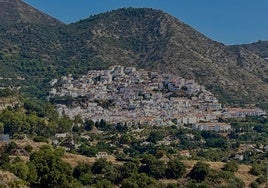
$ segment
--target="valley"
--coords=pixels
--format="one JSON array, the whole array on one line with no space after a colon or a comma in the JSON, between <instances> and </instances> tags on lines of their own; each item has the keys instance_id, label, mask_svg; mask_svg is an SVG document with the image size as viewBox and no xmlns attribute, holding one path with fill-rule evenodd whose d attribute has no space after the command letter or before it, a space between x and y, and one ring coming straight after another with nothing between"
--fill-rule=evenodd
<instances>
[{"instance_id":1,"label":"valley","mask_svg":"<svg viewBox=\"0 0 268 188\"><path fill-rule=\"evenodd\" d=\"M20 0L0 0L0 187L72 188L74 187L115 188L189 188L202 187L263 188L267 187L268 128L268 83L267 40L249 44L227 46L211 39L180 20L160 10L149 8L122 8L95 15L70 24L66 24L42 12Z\"/></svg>"}]
</instances>

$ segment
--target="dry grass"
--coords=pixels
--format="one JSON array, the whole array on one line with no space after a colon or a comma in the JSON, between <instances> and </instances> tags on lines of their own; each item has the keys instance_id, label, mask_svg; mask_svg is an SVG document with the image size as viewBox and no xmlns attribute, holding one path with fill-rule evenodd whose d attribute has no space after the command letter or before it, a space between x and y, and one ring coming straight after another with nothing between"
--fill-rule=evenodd
<instances>
[{"instance_id":1,"label":"dry grass","mask_svg":"<svg viewBox=\"0 0 268 188\"><path fill-rule=\"evenodd\" d=\"M256 176L251 175L249 172L251 167L248 165L239 165L239 169L238 170L235 174L237 177L243 180L247 188L248 186L249 188L249 184L254 181L255 181L256 177Z\"/></svg>"},{"instance_id":2,"label":"dry grass","mask_svg":"<svg viewBox=\"0 0 268 188\"><path fill-rule=\"evenodd\" d=\"M17 180L19 180L19 178L12 173L7 171L0 170L0 185L5 185L9 183L13 182Z\"/></svg>"},{"instance_id":3,"label":"dry grass","mask_svg":"<svg viewBox=\"0 0 268 188\"><path fill-rule=\"evenodd\" d=\"M29 161L30 152L29 154L25 149L26 146L28 145L32 146L33 150L31 151L36 151L40 149L43 145L47 145L47 143L43 142L35 142L27 138L23 138L25 139L13 140L17 145L17 148L14 154L11 155L11 159L17 157L21 157L19 158L23 160L24 161Z\"/></svg>"},{"instance_id":4,"label":"dry grass","mask_svg":"<svg viewBox=\"0 0 268 188\"><path fill-rule=\"evenodd\" d=\"M20 104L20 102L18 98L19 97L13 96L11 97L0 97L0 111L2 111L8 107L9 106L13 107L14 106L17 104Z\"/></svg>"},{"instance_id":5,"label":"dry grass","mask_svg":"<svg viewBox=\"0 0 268 188\"><path fill-rule=\"evenodd\" d=\"M70 164L73 167L77 166L78 163L85 163L90 164L94 162L95 160L96 159L92 157L88 157L80 155L68 153L66 153L62 159L66 162Z\"/></svg>"},{"instance_id":6,"label":"dry grass","mask_svg":"<svg viewBox=\"0 0 268 188\"><path fill-rule=\"evenodd\" d=\"M85 163L90 164L94 163L97 158L95 157L88 157L81 155L76 154L66 153L62 159L66 162L68 163L73 167L77 166L79 162L80 163ZM115 157L114 157L110 155L108 155L107 160L107 161L111 162L116 165L123 165L123 163L118 161L116 161Z\"/></svg>"},{"instance_id":7,"label":"dry grass","mask_svg":"<svg viewBox=\"0 0 268 188\"><path fill-rule=\"evenodd\" d=\"M249 186L251 182L255 181L257 177L249 173L251 166L249 165L239 165L239 169L238 170L235 174L235 176L239 178L245 183L245 187L251 187ZM211 168L215 169L219 169L218 170L222 168L223 167L225 163L221 162L208 162L206 163L210 164Z\"/></svg>"},{"instance_id":8,"label":"dry grass","mask_svg":"<svg viewBox=\"0 0 268 188\"><path fill-rule=\"evenodd\" d=\"M210 165L211 168L219 170L222 168L223 168L223 167L225 163L221 162L205 162Z\"/></svg>"},{"instance_id":9,"label":"dry grass","mask_svg":"<svg viewBox=\"0 0 268 188\"><path fill-rule=\"evenodd\" d=\"M44 142L35 142L30 139L26 138L18 140L14 140L16 143L19 149L20 148L25 148L25 146L30 145L33 147L33 151L39 150L41 146L46 145L48 144Z\"/></svg>"},{"instance_id":10,"label":"dry grass","mask_svg":"<svg viewBox=\"0 0 268 188\"><path fill-rule=\"evenodd\" d=\"M249 187L250 183L256 180L257 177L249 173L250 167L251 169L250 165L239 165L239 169L238 170L235 174L235 176L239 178L245 183L245 187ZM205 162L210 165L210 168L217 170L221 170L225 163L223 162ZM194 166L197 161L186 160L182 161L184 162L187 168L187 172L189 172L193 166Z\"/></svg>"}]
</instances>

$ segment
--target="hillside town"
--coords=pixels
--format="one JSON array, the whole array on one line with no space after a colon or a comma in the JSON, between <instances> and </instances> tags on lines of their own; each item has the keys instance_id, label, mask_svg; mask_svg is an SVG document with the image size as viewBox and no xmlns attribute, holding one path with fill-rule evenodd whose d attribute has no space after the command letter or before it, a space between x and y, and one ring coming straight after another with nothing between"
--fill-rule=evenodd
<instances>
[{"instance_id":1,"label":"hillside town","mask_svg":"<svg viewBox=\"0 0 268 188\"><path fill-rule=\"evenodd\" d=\"M231 126L227 124L218 122L219 117L231 117L256 116L264 115L266 113L259 109L223 108L216 97L210 92L205 89L205 87L198 84L193 80L188 80L178 76L142 70L137 70L133 67L125 67L119 65L108 68L110 70L91 70L85 75L75 80L71 74L67 76L63 76L60 80L55 79L50 82L51 87L49 98L54 100L57 105L57 110L61 116L66 115L73 119L78 115L83 119L90 119L96 122L102 119L108 122L113 123L122 122L128 125L134 125L139 124L144 125L175 125L179 126L187 124L194 124L193 128L203 130L226 131L230 130Z\"/></svg>"}]
</instances>

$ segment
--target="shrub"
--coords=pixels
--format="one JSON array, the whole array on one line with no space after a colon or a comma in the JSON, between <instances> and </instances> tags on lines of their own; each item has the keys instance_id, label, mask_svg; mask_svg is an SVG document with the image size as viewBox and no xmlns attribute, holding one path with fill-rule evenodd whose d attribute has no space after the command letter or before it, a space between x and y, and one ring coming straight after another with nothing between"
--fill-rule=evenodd
<instances>
[{"instance_id":1,"label":"shrub","mask_svg":"<svg viewBox=\"0 0 268 188\"><path fill-rule=\"evenodd\" d=\"M262 175L264 173L265 169L262 168L264 167L259 164L253 164L251 169L250 169L249 173L256 176Z\"/></svg>"},{"instance_id":2,"label":"shrub","mask_svg":"<svg viewBox=\"0 0 268 188\"><path fill-rule=\"evenodd\" d=\"M237 172L239 167L238 162L236 161L230 161L228 162L224 165L223 170L233 172Z\"/></svg>"},{"instance_id":3,"label":"shrub","mask_svg":"<svg viewBox=\"0 0 268 188\"><path fill-rule=\"evenodd\" d=\"M186 171L186 166L185 168L184 162L183 164L180 160L176 159L174 159L170 160L167 164L166 175L167 178L171 178L171 179L175 178L179 178L183 176L183 175Z\"/></svg>"},{"instance_id":4,"label":"shrub","mask_svg":"<svg viewBox=\"0 0 268 188\"><path fill-rule=\"evenodd\" d=\"M188 175L190 178L195 180L199 182L204 181L207 176L209 172L209 165L205 163L201 162L197 162L192 169Z\"/></svg>"},{"instance_id":5,"label":"shrub","mask_svg":"<svg viewBox=\"0 0 268 188\"><path fill-rule=\"evenodd\" d=\"M25 150L29 153L33 150L33 147L32 146L28 144L28 145L25 146Z\"/></svg>"},{"instance_id":6,"label":"shrub","mask_svg":"<svg viewBox=\"0 0 268 188\"><path fill-rule=\"evenodd\" d=\"M47 139L45 137L41 136L35 136L33 139L33 141L38 142L44 142L48 143Z\"/></svg>"},{"instance_id":7,"label":"shrub","mask_svg":"<svg viewBox=\"0 0 268 188\"><path fill-rule=\"evenodd\" d=\"M250 182L250 187L253 188L258 188L259 186L259 184L255 181L251 183Z\"/></svg>"},{"instance_id":8,"label":"shrub","mask_svg":"<svg viewBox=\"0 0 268 188\"><path fill-rule=\"evenodd\" d=\"M266 176L262 175L263 176L258 177L256 180L257 183L261 184L266 182L267 180Z\"/></svg>"}]
</instances>

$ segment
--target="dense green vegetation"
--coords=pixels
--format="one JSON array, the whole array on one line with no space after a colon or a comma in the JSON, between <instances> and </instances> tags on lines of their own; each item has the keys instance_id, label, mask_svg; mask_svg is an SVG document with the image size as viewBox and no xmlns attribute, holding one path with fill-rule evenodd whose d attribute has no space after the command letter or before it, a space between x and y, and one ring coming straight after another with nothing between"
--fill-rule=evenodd
<instances>
[{"instance_id":1,"label":"dense green vegetation","mask_svg":"<svg viewBox=\"0 0 268 188\"><path fill-rule=\"evenodd\" d=\"M227 186L238 187L244 187L244 183L239 179L235 177L232 173L221 171L217 171L210 169L209 165L202 162L197 162L187 175L185 165L179 159L175 159L169 162L168 168L163 165L163 161L156 159L152 156L147 156L150 158L144 158L141 163L138 161L127 161L122 165L116 165L109 162L105 159L98 159L91 165L84 163L79 163L76 167L72 168L68 163L64 162L61 158L65 151L61 149L53 149L49 146L45 145L38 151L34 152L30 155L30 159L27 163L17 157L11 161L8 155L2 154L0 158L1 169L9 170L19 177L22 181L13 182L15 186L24 185L30 185L36 187L80 187L88 185L92 187L114 187L114 185L120 185L120 187L145 187L170 187L171 185L177 187L188 187L205 185L208 186L212 186L216 185L215 183L224 180ZM183 177L187 178L187 182L181 185L160 183L156 180L163 177L175 179ZM171 162L174 166L171 169L175 171L176 175L170 175L170 167ZM147 173L144 169L150 170ZM148 167L144 167L144 165L149 165ZM155 163L159 162L160 166ZM259 182L264 180L258 179ZM165 174L165 169L167 170Z\"/></svg>"},{"instance_id":2,"label":"dense green vegetation","mask_svg":"<svg viewBox=\"0 0 268 188\"><path fill-rule=\"evenodd\" d=\"M70 165L61 159L65 151L61 149L55 149L57 150L52 149L50 145L45 145L38 151L31 153L29 161L25 163L23 160L18 157L11 161L8 155L2 154L0 159L1 163L1 169L9 170L22 180L22 181L16 183L38 187L73 187L78 185L72 175L72 169ZM16 145L12 147L15 149ZM10 145L13 143L11 141Z\"/></svg>"},{"instance_id":3,"label":"dense green vegetation","mask_svg":"<svg viewBox=\"0 0 268 188\"><path fill-rule=\"evenodd\" d=\"M83 122L79 116L72 120L66 117L59 117L50 103L45 104L33 101L24 100L23 105L12 108L8 108L0 113L0 129L1 133L9 134L12 139L22 140L26 137L38 142L46 142L58 140L58 144L44 146L39 150L34 149L30 144L21 148L13 140L0 149L0 169L7 170L13 173L21 179L14 183L42 187L65 187L89 185L93 187L112 187L116 185L123 187L171 187L213 186L223 183L235 187L244 187L244 183L234 175L241 164L247 164L252 166L250 173L258 178L252 182L253 186L265 183L265 161L267 154L263 147L267 144L267 117L250 117L239 120L235 119L228 120L233 126L233 131L227 134L218 133L209 131L199 131L172 126L164 127L151 127L144 125L130 127L123 123L113 125L102 120L96 123L89 119ZM62 148L68 148L70 152L94 158L98 152L105 152L109 155L115 156L119 164L101 158L92 163L80 163L76 166L72 167L61 159L66 151ZM205 161L225 162L224 168L216 170L211 168ZM28 162L18 157L14 158L14 153L19 150L31 157ZM185 163L185 159L198 161L191 169ZM179 180L174 184L159 183L161 179ZM67 133L65 138L56 138L55 133ZM181 153L182 149L188 151L190 156L186 157ZM243 155L244 159L240 160L235 158L236 154ZM78 147L71 146L73 141ZM45 183L49 181L51 184Z\"/></svg>"},{"instance_id":4,"label":"dense green vegetation","mask_svg":"<svg viewBox=\"0 0 268 188\"><path fill-rule=\"evenodd\" d=\"M57 114L52 105L48 103L42 105L44 106L40 106L41 104L36 103L28 101L25 101L23 108L18 106L12 108L8 108L0 113L0 123L3 133L8 134L12 137L18 137L23 134L31 136L41 136L45 138L52 136L57 132L65 132L70 130L72 126L72 122L69 118L65 117L60 118Z\"/></svg>"},{"instance_id":5,"label":"dense green vegetation","mask_svg":"<svg viewBox=\"0 0 268 188\"><path fill-rule=\"evenodd\" d=\"M7 97L15 95L13 94L16 93L16 92L8 88L3 88L5 89L0 89L0 97Z\"/></svg>"}]
</instances>

